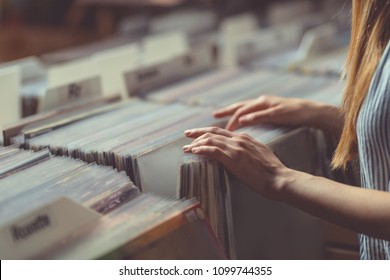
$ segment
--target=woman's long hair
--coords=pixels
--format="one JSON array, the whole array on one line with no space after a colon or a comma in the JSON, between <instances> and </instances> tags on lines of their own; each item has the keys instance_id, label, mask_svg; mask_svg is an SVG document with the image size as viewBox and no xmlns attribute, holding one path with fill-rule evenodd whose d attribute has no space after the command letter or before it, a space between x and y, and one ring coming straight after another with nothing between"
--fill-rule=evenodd
<instances>
[{"instance_id":1,"label":"woman's long hair","mask_svg":"<svg viewBox=\"0 0 390 280\"><path fill-rule=\"evenodd\" d=\"M344 71L344 75L346 78L346 84L341 111L345 118L345 122L339 143L334 155L332 163L333 168L346 167L347 162L356 158L358 153L358 146L356 128L356 124L360 109L369 89L370 84L377 66L390 38L390 11L389 0L353 0L352 9L352 22L351 41Z\"/></svg>"}]
</instances>

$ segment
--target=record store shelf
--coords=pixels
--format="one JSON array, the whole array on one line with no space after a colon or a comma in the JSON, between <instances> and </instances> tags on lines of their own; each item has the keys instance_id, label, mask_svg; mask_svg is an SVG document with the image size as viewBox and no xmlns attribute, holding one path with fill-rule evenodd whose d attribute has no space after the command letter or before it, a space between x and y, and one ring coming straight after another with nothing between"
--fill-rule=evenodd
<instances>
[{"instance_id":1,"label":"record store shelf","mask_svg":"<svg viewBox=\"0 0 390 280\"><path fill-rule=\"evenodd\" d=\"M48 149L55 155L66 156L105 166L111 166L126 173L144 193L154 193L174 198L178 196L178 187L180 158L183 154L182 146L191 142L182 134L186 129L205 126L223 126L225 121L211 118L213 108L260 96L265 93L273 95L310 98L314 100L338 104L342 83L326 77L313 78L285 72L261 69L252 71L244 70L215 71L182 83L172 85L146 96L147 101L136 99L112 105L102 105L98 112L67 122L66 117L58 127L58 119L46 121L24 127L17 136L13 138L13 143L36 151ZM325 240L323 222L288 206L263 199L238 182L230 180L231 190L230 203L231 215L214 218L205 211L227 255L232 258L246 259L259 258L303 259L307 258L316 259L323 257ZM290 167L315 174L321 174L321 159L316 156L319 144L318 133L308 129L295 129L284 127L271 127L262 125L257 127L240 128L239 132L251 135L261 142L269 144L277 155ZM70 251L65 254L53 255L53 257L67 257L80 256ZM284 233L287 229L294 234L286 236L276 236L275 232ZM251 215L262 220L261 225L251 221ZM223 220L225 225L223 230L216 230ZM223 237L225 229L230 233L229 238ZM225 77L229 77L225 83L219 83ZM271 212L271 216L259 216ZM204 90L203 84L207 84L208 88Z\"/></svg>"}]
</instances>

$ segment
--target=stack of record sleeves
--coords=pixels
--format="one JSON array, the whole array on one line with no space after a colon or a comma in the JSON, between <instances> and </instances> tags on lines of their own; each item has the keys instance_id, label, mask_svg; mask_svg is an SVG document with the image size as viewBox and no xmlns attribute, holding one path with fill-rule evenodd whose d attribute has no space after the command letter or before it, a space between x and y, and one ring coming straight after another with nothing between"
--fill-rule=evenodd
<instances>
[{"instance_id":1,"label":"stack of record sleeves","mask_svg":"<svg viewBox=\"0 0 390 280\"><path fill-rule=\"evenodd\" d=\"M230 258L236 258L235 252L233 231L232 216L230 181L229 176L221 164L213 160L203 157L191 154L186 154L181 157L180 164L179 186L178 187L179 196L183 198L196 198L200 201L201 206L209 220L212 227L218 239L223 246L226 253Z\"/></svg>"},{"instance_id":2,"label":"stack of record sleeves","mask_svg":"<svg viewBox=\"0 0 390 280\"><path fill-rule=\"evenodd\" d=\"M2 248L0 255L1 259L92 259L101 258L120 259L124 258L141 259L224 259L225 255L210 226L197 200L182 200L149 193L141 193L124 172L118 172L111 168L88 163L69 158L51 156L48 150L37 152L19 150L14 147L2 147L0 151L0 241ZM83 222L89 214L93 217ZM55 234L57 228L62 230Z\"/></svg>"},{"instance_id":3,"label":"stack of record sleeves","mask_svg":"<svg viewBox=\"0 0 390 280\"><path fill-rule=\"evenodd\" d=\"M0 151L0 166L1 170L0 189L1 196L0 201L0 227L27 213L35 208L48 203L62 197L68 197L79 203L91 208L101 213L107 213L124 202L127 201L140 193L138 188L134 185L124 173L119 173L108 167L99 166L95 164L88 164L81 161L62 157L52 157L47 150L35 153L28 151L19 150L14 148L2 148Z\"/></svg>"},{"instance_id":4,"label":"stack of record sleeves","mask_svg":"<svg viewBox=\"0 0 390 280\"><path fill-rule=\"evenodd\" d=\"M183 83L152 92L147 97L148 100L166 103L178 101L186 104L217 108L229 105L234 103L240 101L256 98L262 95L270 95L299 98L304 98L331 103L337 105L340 100L343 84L336 80L325 77L310 77L278 70L270 70L260 69L255 71L233 70L224 70L213 72Z\"/></svg>"},{"instance_id":5,"label":"stack of record sleeves","mask_svg":"<svg viewBox=\"0 0 390 280\"><path fill-rule=\"evenodd\" d=\"M24 128L19 136L14 138L14 143L37 151L48 147L54 155L63 155L78 158L89 163L95 162L101 165L111 166L127 173L137 186L144 189L144 183L140 174L144 171L139 168L139 158L146 154L148 154L171 145L181 152L181 143L188 141L184 136L183 131L195 127L217 125L223 121L213 119L211 111L206 108L189 106L180 104L162 105L140 101L130 101L120 105L114 110L81 120L73 122L64 121L61 126L54 122L34 124ZM174 160L173 166L174 172L172 177L173 183L165 184L174 187L176 182L175 178L177 173L178 159L172 158L161 159L166 161ZM172 166L167 163L168 167Z\"/></svg>"}]
</instances>

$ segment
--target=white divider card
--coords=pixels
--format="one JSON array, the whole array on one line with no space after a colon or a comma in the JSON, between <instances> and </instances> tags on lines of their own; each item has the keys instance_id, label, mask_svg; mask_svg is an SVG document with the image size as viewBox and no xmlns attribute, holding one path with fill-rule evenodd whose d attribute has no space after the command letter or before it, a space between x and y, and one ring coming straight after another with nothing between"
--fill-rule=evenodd
<instances>
[{"instance_id":1,"label":"white divider card","mask_svg":"<svg viewBox=\"0 0 390 280\"><path fill-rule=\"evenodd\" d=\"M225 67L233 67L237 65L236 59L235 48L236 42L241 36L253 33L258 29L258 22L255 16L249 13L231 17L223 21L223 22L220 28L222 49L221 60L221 65Z\"/></svg>"},{"instance_id":2,"label":"white divider card","mask_svg":"<svg viewBox=\"0 0 390 280\"><path fill-rule=\"evenodd\" d=\"M238 39L237 40L233 51L235 56L235 61L240 64L240 63L244 63L263 55L266 55L273 52L290 47L297 45L302 33L302 26L298 25L283 25L285 26L274 27L260 30L254 33L243 36Z\"/></svg>"},{"instance_id":3,"label":"white divider card","mask_svg":"<svg viewBox=\"0 0 390 280\"><path fill-rule=\"evenodd\" d=\"M125 54L132 53L135 51L140 52L140 50L141 46L139 42L132 42L126 44L98 51L93 53L91 57L94 59L99 58L111 57L113 56Z\"/></svg>"},{"instance_id":4,"label":"white divider card","mask_svg":"<svg viewBox=\"0 0 390 280\"><path fill-rule=\"evenodd\" d=\"M123 99L128 98L129 94L128 96L126 85L124 78L124 73L136 69L139 64L138 58L139 60L140 50L138 44L131 44L129 45L109 50L110 51L105 51L94 54L92 58L93 63L101 76L102 80L102 90L103 96L106 96L120 93Z\"/></svg>"},{"instance_id":5,"label":"white divider card","mask_svg":"<svg viewBox=\"0 0 390 280\"><path fill-rule=\"evenodd\" d=\"M196 73L211 69L217 67L217 61L216 50L215 52L216 47L215 43L210 42L209 41L192 49L189 54L184 57L184 62L186 66L190 73L188 74Z\"/></svg>"},{"instance_id":6,"label":"white divider card","mask_svg":"<svg viewBox=\"0 0 390 280\"><path fill-rule=\"evenodd\" d=\"M94 77L82 81L72 82L68 84L61 86L47 89L44 95L41 99L38 107L39 107L38 111L41 112L47 111L77 102L82 100L86 100L100 97L102 96L101 83L101 77Z\"/></svg>"},{"instance_id":7,"label":"white divider card","mask_svg":"<svg viewBox=\"0 0 390 280\"><path fill-rule=\"evenodd\" d=\"M90 58L85 59L81 59L53 66L48 69L47 77L48 87L53 88L71 84L75 82L81 81L98 75L98 71Z\"/></svg>"},{"instance_id":8,"label":"white divider card","mask_svg":"<svg viewBox=\"0 0 390 280\"><path fill-rule=\"evenodd\" d=\"M138 69L124 73L128 95L134 95L143 91L152 89L158 86L161 86L173 81L199 73L203 71L209 70L215 67L215 59L213 51L213 45L206 43L186 53L172 57L153 57L153 60L145 61L143 62L141 67Z\"/></svg>"},{"instance_id":9,"label":"white divider card","mask_svg":"<svg viewBox=\"0 0 390 280\"><path fill-rule=\"evenodd\" d=\"M158 86L161 86L173 80L173 79L181 77L182 73L178 70L183 68L180 59L173 59L175 60L161 62L155 65L151 65L147 67L143 67L140 69L128 72L124 74L126 83L127 91L131 97L132 96L143 91L154 88Z\"/></svg>"},{"instance_id":10,"label":"white divider card","mask_svg":"<svg viewBox=\"0 0 390 280\"><path fill-rule=\"evenodd\" d=\"M334 24L331 23L327 24L321 25L310 30L305 33L303 37L302 41L297 52L297 60L303 60L309 58L310 56L329 51L333 49L338 46L337 37L338 32L337 28Z\"/></svg>"},{"instance_id":11,"label":"white divider card","mask_svg":"<svg viewBox=\"0 0 390 280\"><path fill-rule=\"evenodd\" d=\"M210 11L198 10L180 10L175 12L152 19L150 29L152 33L158 33L171 31L176 30L180 30L191 36L193 34L198 34L198 33L213 29L217 23L217 19L215 13Z\"/></svg>"},{"instance_id":12,"label":"white divider card","mask_svg":"<svg viewBox=\"0 0 390 280\"><path fill-rule=\"evenodd\" d=\"M183 153L182 147L189 144L191 140L187 138L183 137L163 147L144 154L137 157L136 162L140 177L138 178L142 187L143 192L153 192L153 193L175 197L177 196L177 183L178 185L177 173L179 169L179 163L180 157Z\"/></svg>"},{"instance_id":13,"label":"white divider card","mask_svg":"<svg viewBox=\"0 0 390 280\"><path fill-rule=\"evenodd\" d=\"M20 71L18 67L14 66L12 67L8 67L0 70L0 107L0 129L2 132L4 124L5 125L19 120L21 116L21 110L20 87Z\"/></svg>"},{"instance_id":14,"label":"white divider card","mask_svg":"<svg viewBox=\"0 0 390 280\"><path fill-rule=\"evenodd\" d=\"M252 32L258 28L258 23L257 19L254 14L248 13L244 14L242 14L230 17L224 20L222 23L220 30L221 31L223 36L228 39L233 39L237 37L238 36Z\"/></svg>"},{"instance_id":15,"label":"white divider card","mask_svg":"<svg viewBox=\"0 0 390 280\"><path fill-rule=\"evenodd\" d=\"M20 72L21 80L22 84L27 83L31 81L37 81L35 80L45 79L46 75L46 71L45 67L39 58L38 58L34 56L30 56L30 57L23 58L21 59L15 60L5 63L0 64L0 69L5 67L16 66L20 68Z\"/></svg>"},{"instance_id":16,"label":"white divider card","mask_svg":"<svg viewBox=\"0 0 390 280\"><path fill-rule=\"evenodd\" d=\"M41 254L71 234L76 230L82 227L95 222L102 216L94 211L78 204L67 198L62 198L33 212L7 225L0 229L0 259L26 259L37 258Z\"/></svg>"},{"instance_id":17,"label":"white divider card","mask_svg":"<svg viewBox=\"0 0 390 280\"><path fill-rule=\"evenodd\" d=\"M185 34L181 32L168 32L166 33L158 34L146 37L142 43L142 63L152 64L154 60L167 59L181 55L187 53L190 49L188 40Z\"/></svg>"},{"instance_id":18,"label":"white divider card","mask_svg":"<svg viewBox=\"0 0 390 280\"><path fill-rule=\"evenodd\" d=\"M285 24L274 26L268 28L260 29L255 33L240 37L238 43L240 50L238 56L240 57L244 55L243 52L247 52L247 56L250 57L251 53L260 53L272 50L274 51L282 48L297 47L305 31L323 24L328 21L328 17L321 14L309 14L290 21Z\"/></svg>"}]
</instances>

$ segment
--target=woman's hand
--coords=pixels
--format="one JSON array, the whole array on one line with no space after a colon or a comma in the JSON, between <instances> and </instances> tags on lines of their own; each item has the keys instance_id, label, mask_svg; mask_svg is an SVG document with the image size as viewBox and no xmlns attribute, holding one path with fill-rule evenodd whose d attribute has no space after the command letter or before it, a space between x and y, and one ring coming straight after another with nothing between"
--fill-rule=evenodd
<instances>
[{"instance_id":1,"label":"woman's hand","mask_svg":"<svg viewBox=\"0 0 390 280\"><path fill-rule=\"evenodd\" d=\"M210 128L202 128L186 131L185 136L192 138L196 138L191 145L183 147L183 151L205 156L215 159L223 164L227 170L228 170L240 180L259 193L267 197L280 200L279 194L284 182L284 178L288 178L289 169L284 166L268 147L258 142L253 138L245 134L238 134L219 128L214 127Z\"/></svg>"},{"instance_id":2,"label":"woman's hand","mask_svg":"<svg viewBox=\"0 0 390 280\"><path fill-rule=\"evenodd\" d=\"M227 130L232 131L240 127L262 123L292 126L307 126L327 130L334 134L340 133L343 123L342 118L335 107L325 104L302 99L278 97L274 96L262 96L256 99L240 102L221 109L214 112L214 116L218 118L232 116L226 127Z\"/></svg>"}]
</instances>

